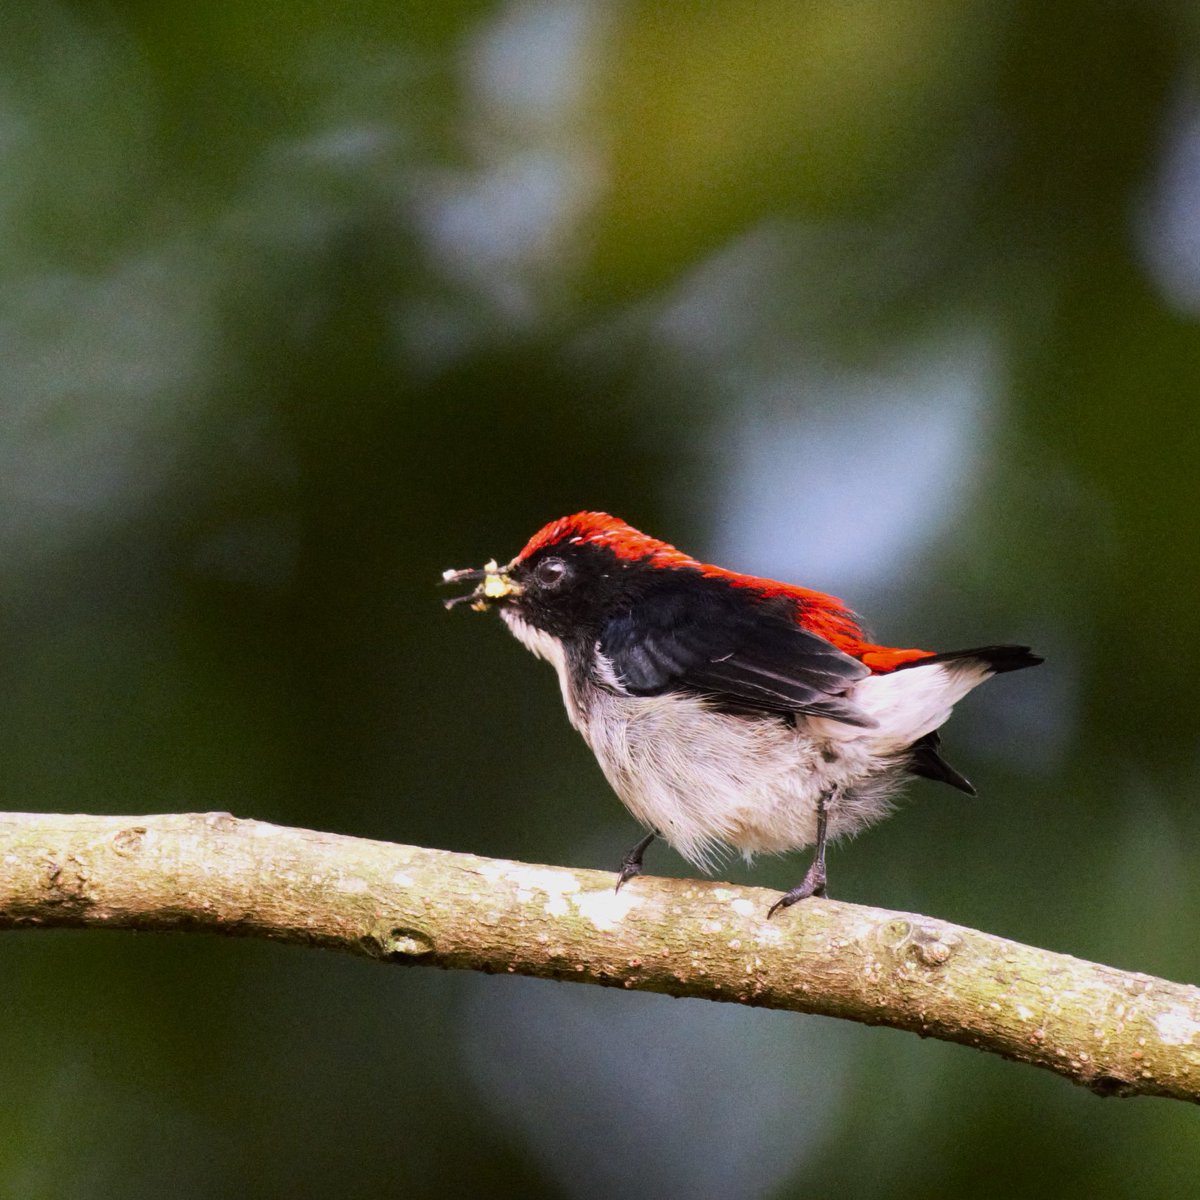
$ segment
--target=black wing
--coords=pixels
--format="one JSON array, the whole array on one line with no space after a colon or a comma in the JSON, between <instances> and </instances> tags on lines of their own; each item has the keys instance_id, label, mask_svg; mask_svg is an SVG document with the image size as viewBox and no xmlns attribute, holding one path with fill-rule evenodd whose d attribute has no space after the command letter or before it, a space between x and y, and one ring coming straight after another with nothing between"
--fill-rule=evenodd
<instances>
[{"instance_id":1,"label":"black wing","mask_svg":"<svg viewBox=\"0 0 1200 1200\"><path fill-rule=\"evenodd\" d=\"M852 684L870 674L870 669L823 638L797 626L786 606L765 601L718 581L690 580L688 585L662 589L638 603L635 608L608 621L597 643L622 688L635 695L656 695L684 690L709 695L733 708L823 716L868 728L876 723L842 695Z\"/></svg>"}]
</instances>

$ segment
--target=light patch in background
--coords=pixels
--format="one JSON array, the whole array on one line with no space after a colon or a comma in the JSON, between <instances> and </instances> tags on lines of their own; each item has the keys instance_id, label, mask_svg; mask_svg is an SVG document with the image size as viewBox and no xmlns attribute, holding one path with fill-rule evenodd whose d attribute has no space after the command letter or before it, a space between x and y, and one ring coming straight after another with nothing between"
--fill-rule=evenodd
<instances>
[{"instance_id":1,"label":"light patch in background","mask_svg":"<svg viewBox=\"0 0 1200 1200\"><path fill-rule=\"evenodd\" d=\"M457 176L446 173L424 177L415 214L427 246L446 275L456 283L468 286L518 325L537 316L535 278L538 267L550 269L563 245L566 215L575 207L577 172L560 155L535 150L511 153L485 171Z\"/></svg>"},{"instance_id":2,"label":"light patch in background","mask_svg":"<svg viewBox=\"0 0 1200 1200\"><path fill-rule=\"evenodd\" d=\"M630 993L615 996L596 989L521 979L477 980L461 1022L466 1065L485 1105L526 1144L565 1196L614 1199L685 1195L690 1200L741 1200L773 1194L839 1125L846 1084L859 1068L851 1030L830 1020L751 1010L743 1007Z\"/></svg>"},{"instance_id":3,"label":"light patch in background","mask_svg":"<svg viewBox=\"0 0 1200 1200\"><path fill-rule=\"evenodd\" d=\"M490 109L493 121L501 127L526 136L555 138L580 109L585 87L593 81L586 53L597 30L598 7L578 0L521 0L504 7L495 19L487 23L470 43L466 65L469 82L478 100Z\"/></svg>"},{"instance_id":4,"label":"light patch in background","mask_svg":"<svg viewBox=\"0 0 1200 1200\"><path fill-rule=\"evenodd\" d=\"M1143 262L1152 280L1166 301L1179 311L1200 316L1200 94L1191 87L1174 107L1167 125L1161 159L1148 196L1139 213L1136 225L1136 236Z\"/></svg>"},{"instance_id":5,"label":"light patch in background","mask_svg":"<svg viewBox=\"0 0 1200 1200\"><path fill-rule=\"evenodd\" d=\"M732 409L715 435L712 456L718 475L712 554L718 562L852 597L893 584L948 526L967 501L987 446L995 376L994 355L986 336L957 335L872 372L805 364L748 390L744 401Z\"/></svg>"},{"instance_id":6,"label":"light patch in background","mask_svg":"<svg viewBox=\"0 0 1200 1200\"><path fill-rule=\"evenodd\" d=\"M520 327L539 316L541 291L565 276L578 225L596 192L601 172L583 129L585 96L593 74L591 66L601 25L596 7L567 0L509 4L478 29L463 58L464 89L472 99L467 111L479 114L467 140L474 150L474 170L427 172L414 181L413 206L415 224L432 260L449 281L470 290L510 324Z\"/></svg>"},{"instance_id":7,"label":"light patch in background","mask_svg":"<svg viewBox=\"0 0 1200 1200\"><path fill-rule=\"evenodd\" d=\"M217 354L209 282L200 272L190 272L191 256L166 254L126 260L104 277L47 273L9 282L0 291L0 353L5 365L5 402L0 413L0 542L9 556L32 551L51 556L62 551L64 542L95 532L97 524L119 521L144 505L173 478L179 444L185 437L195 395L203 389Z\"/></svg>"},{"instance_id":8,"label":"light patch in background","mask_svg":"<svg viewBox=\"0 0 1200 1200\"><path fill-rule=\"evenodd\" d=\"M778 323L779 311L809 305L805 298L796 299L786 267L797 254L796 245L816 236L812 227L796 228L762 223L706 258L688 273L681 285L665 298L656 325L661 341L682 360L715 371L749 355L754 358L756 348Z\"/></svg>"}]
</instances>

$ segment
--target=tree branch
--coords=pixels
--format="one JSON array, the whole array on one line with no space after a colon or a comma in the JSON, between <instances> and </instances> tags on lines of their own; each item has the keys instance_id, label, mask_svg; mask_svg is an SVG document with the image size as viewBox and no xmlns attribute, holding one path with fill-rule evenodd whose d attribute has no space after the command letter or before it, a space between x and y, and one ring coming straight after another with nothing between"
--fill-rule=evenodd
<instances>
[{"instance_id":1,"label":"tree branch","mask_svg":"<svg viewBox=\"0 0 1200 1200\"><path fill-rule=\"evenodd\" d=\"M282 827L216 813L126 817L0 813L0 928L99 927L165 931L195 930L318 946L400 963L515 973L829 1015L899 1028L971 1046L1053 1071L1102 1095L1158 1095L1200 1102L1200 989L1087 962L922 916L813 899L767 922L765 914L774 892L699 881L640 877L615 893L612 873L531 865Z\"/></svg>"}]
</instances>

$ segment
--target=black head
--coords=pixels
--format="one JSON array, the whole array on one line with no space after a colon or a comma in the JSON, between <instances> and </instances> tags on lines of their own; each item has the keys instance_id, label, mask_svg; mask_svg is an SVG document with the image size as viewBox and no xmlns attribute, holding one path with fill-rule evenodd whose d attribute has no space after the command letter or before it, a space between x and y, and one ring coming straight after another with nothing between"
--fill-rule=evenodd
<instances>
[{"instance_id":1,"label":"black head","mask_svg":"<svg viewBox=\"0 0 1200 1200\"><path fill-rule=\"evenodd\" d=\"M533 627L561 639L596 636L607 620L652 590L665 571L695 568L699 565L664 542L649 537L604 513L582 513L551 523L537 533L514 560L502 569L494 562L477 571L452 571L443 576L447 582L478 582L474 592L449 602L448 606L468 602L478 610L507 606Z\"/></svg>"},{"instance_id":2,"label":"black head","mask_svg":"<svg viewBox=\"0 0 1200 1200\"><path fill-rule=\"evenodd\" d=\"M581 637L594 638L609 618L617 611L633 602L643 590L653 569L648 563L621 559L611 548L584 544L547 545L513 563L508 574L516 586L512 595L501 601L512 605L527 623L558 638Z\"/></svg>"}]
</instances>

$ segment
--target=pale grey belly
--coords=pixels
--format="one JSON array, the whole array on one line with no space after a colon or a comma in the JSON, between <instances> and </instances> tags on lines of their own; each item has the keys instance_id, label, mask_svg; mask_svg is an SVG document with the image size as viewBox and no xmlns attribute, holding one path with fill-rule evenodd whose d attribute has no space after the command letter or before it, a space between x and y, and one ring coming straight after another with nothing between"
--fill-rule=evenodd
<instances>
[{"instance_id":1,"label":"pale grey belly","mask_svg":"<svg viewBox=\"0 0 1200 1200\"><path fill-rule=\"evenodd\" d=\"M834 794L829 830L834 837L855 831L891 812L890 798L903 778L904 762L872 753L866 739L831 741L816 738L801 717L794 727L778 719L734 716L716 711L706 700L691 696L624 697L586 685L571 697L572 719L593 750L610 784L635 817L658 832L685 857L702 867L712 865L726 846L747 855L796 849L815 841L817 797Z\"/></svg>"}]
</instances>

